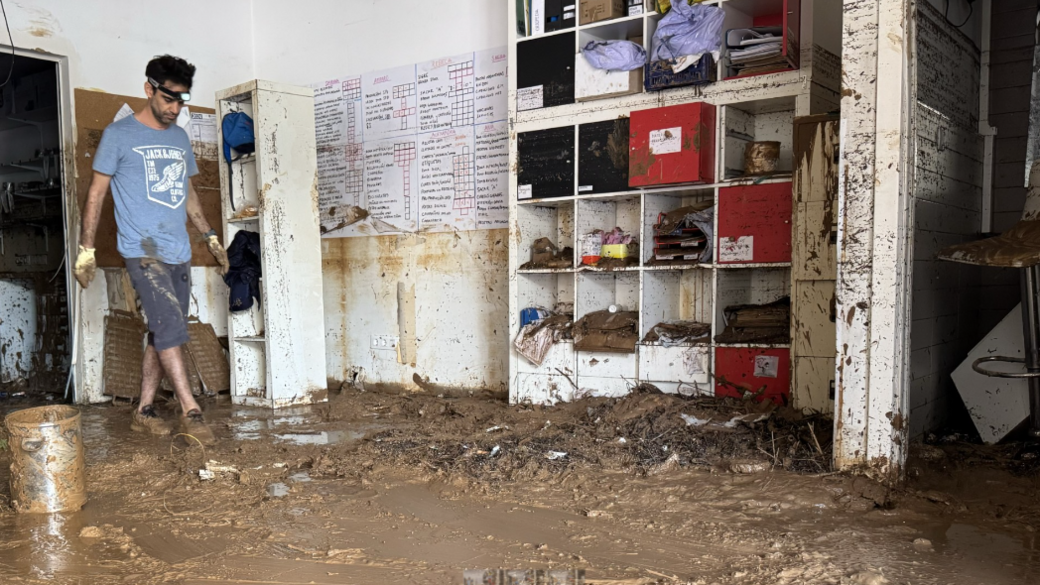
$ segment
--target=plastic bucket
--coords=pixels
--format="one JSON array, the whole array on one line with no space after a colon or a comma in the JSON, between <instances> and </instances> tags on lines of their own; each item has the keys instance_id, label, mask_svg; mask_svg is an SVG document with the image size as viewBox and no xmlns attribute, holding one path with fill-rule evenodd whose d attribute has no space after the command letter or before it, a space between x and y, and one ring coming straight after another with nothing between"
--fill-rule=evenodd
<instances>
[{"instance_id":1,"label":"plastic bucket","mask_svg":"<svg viewBox=\"0 0 1040 585\"><path fill-rule=\"evenodd\" d=\"M12 504L19 513L47 513L79 510L86 502L84 449L81 432L80 412L71 406L52 405L16 411L6 416L5 422L9 435L9 445L12 451L11 478L10 483Z\"/></svg>"}]
</instances>

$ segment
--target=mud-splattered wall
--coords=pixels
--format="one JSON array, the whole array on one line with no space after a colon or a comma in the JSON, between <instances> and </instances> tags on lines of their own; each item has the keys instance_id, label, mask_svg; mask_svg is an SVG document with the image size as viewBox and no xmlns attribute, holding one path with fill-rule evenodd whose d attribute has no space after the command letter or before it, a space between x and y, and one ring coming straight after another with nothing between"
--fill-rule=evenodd
<instances>
[{"instance_id":1,"label":"mud-splattered wall","mask_svg":"<svg viewBox=\"0 0 1040 585\"><path fill-rule=\"evenodd\" d=\"M942 427L961 409L950 374L978 340L979 282L987 275L978 267L941 261L935 255L944 247L977 238L981 226L983 159L983 141L978 132L980 55L976 45L929 4L921 2L917 15L917 55L916 74L917 104L913 111L916 149L913 189L914 207L914 244L909 407L911 437Z\"/></svg>"},{"instance_id":2,"label":"mud-splattered wall","mask_svg":"<svg viewBox=\"0 0 1040 585\"><path fill-rule=\"evenodd\" d=\"M355 367L363 368L366 383L384 383L427 388L503 389L508 375L507 330L508 293L506 229L438 234L332 239L323 240L323 262L327 357L330 378L347 379ZM390 335L400 337L399 351L370 348L372 335Z\"/></svg>"},{"instance_id":3,"label":"mud-splattered wall","mask_svg":"<svg viewBox=\"0 0 1040 585\"><path fill-rule=\"evenodd\" d=\"M506 230L323 240L323 263L328 375L336 381L351 378L355 367L364 369L366 383L384 383L419 388L504 388L508 375L508 295ZM307 84L334 77L418 62L431 56L449 55L506 45L507 2L484 0L441 0L437 2L343 2L323 0L308 1L305 15L297 5L276 0L253 0L256 76L294 84ZM371 348L372 336L399 336L401 350Z\"/></svg>"},{"instance_id":4,"label":"mud-splattered wall","mask_svg":"<svg viewBox=\"0 0 1040 585\"><path fill-rule=\"evenodd\" d=\"M1037 4L1031 0L993 1L991 34L989 122L998 130L994 140L993 232L1002 232L1019 220L1025 199L1024 174L1035 39ZM990 331L1019 303L1020 274L1017 269L988 269L981 290L980 332Z\"/></svg>"}]
</instances>

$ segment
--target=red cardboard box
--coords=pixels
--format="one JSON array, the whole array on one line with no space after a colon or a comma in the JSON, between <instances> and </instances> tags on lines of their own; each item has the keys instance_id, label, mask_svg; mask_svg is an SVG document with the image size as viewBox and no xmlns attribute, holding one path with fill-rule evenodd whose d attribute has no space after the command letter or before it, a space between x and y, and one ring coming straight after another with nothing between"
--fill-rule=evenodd
<instances>
[{"instance_id":1,"label":"red cardboard box","mask_svg":"<svg viewBox=\"0 0 1040 585\"><path fill-rule=\"evenodd\" d=\"M629 185L635 187L682 183L714 183L716 110L713 104L698 102L631 112L630 127Z\"/></svg>"},{"instance_id":2,"label":"red cardboard box","mask_svg":"<svg viewBox=\"0 0 1040 585\"><path fill-rule=\"evenodd\" d=\"M793 195L791 182L782 183L728 187L719 189L717 246L715 255L718 263L725 264L791 262L792 214Z\"/></svg>"},{"instance_id":3,"label":"red cardboard box","mask_svg":"<svg viewBox=\"0 0 1040 585\"><path fill-rule=\"evenodd\" d=\"M771 400L780 406L790 401L790 349L721 348L716 349L715 373L716 377L716 396L741 398L745 393L758 394L757 400Z\"/></svg>"}]
</instances>

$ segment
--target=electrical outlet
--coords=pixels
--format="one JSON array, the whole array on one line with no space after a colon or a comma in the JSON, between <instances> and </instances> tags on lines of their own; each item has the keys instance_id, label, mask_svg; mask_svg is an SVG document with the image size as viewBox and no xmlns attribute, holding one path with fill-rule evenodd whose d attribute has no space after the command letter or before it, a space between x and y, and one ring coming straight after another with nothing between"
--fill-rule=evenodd
<instances>
[{"instance_id":1,"label":"electrical outlet","mask_svg":"<svg viewBox=\"0 0 1040 585\"><path fill-rule=\"evenodd\" d=\"M381 350L396 350L399 342L399 336L381 335L373 335L371 338L371 348Z\"/></svg>"}]
</instances>

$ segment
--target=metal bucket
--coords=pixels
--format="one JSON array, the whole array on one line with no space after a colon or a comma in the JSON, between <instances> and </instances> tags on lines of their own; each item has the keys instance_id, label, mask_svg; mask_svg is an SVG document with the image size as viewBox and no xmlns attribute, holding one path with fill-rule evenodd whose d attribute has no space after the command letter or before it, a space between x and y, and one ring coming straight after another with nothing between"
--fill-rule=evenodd
<instances>
[{"instance_id":1,"label":"metal bucket","mask_svg":"<svg viewBox=\"0 0 1040 585\"><path fill-rule=\"evenodd\" d=\"M14 508L21 513L47 513L79 510L86 502L84 449L81 432L80 412L71 406L53 405L17 411L6 416L5 422L9 435L9 443L13 457L11 467L11 497Z\"/></svg>"}]
</instances>

